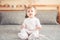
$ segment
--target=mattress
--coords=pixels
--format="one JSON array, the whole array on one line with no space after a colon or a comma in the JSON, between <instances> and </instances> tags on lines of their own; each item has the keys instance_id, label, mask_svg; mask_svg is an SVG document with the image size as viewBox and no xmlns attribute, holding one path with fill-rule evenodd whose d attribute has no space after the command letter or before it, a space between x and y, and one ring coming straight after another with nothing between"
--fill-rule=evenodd
<instances>
[{"instance_id":1,"label":"mattress","mask_svg":"<svg viewBox=\"0 0 60 40\"><path fill-rule=\"evenodd\" d=\"M22 40L16 35L19 33L21 25L0 25L0 40ZM45 35L51 39L52 40L60 40L59 36L60 38L60 25L42 25L42 29L40 30L40 34Z\"/></svg>"}]
</instances>

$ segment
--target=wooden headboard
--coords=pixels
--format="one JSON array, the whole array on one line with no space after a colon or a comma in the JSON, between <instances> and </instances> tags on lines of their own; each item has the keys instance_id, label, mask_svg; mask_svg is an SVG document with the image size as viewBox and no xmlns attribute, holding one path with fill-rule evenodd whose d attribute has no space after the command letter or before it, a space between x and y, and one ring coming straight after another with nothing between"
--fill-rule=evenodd
<instances>
[{"instance_id":1,"label":"wooden headboard","mask_svg":"<svg viewBox=\"0 0 60 40\"><path fill-rule=\"evenodd\" d=\"M4 4L0 4L0 10L17 10L15 11L19 10L22 11L20 10L24 10L25 6L24 8L25 5L21 5L21 4L14 5ZM57 7L59 7L59 5L33 5L31 6L35 6L37 10L57 10Z\"/></svg>"}]
</instances>

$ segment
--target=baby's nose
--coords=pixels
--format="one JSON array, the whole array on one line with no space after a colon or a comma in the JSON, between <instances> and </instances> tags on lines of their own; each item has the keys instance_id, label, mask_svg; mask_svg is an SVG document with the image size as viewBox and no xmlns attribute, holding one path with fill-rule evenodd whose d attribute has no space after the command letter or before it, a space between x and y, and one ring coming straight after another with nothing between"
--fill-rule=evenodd
<instances>
[{"instance_id":1,"label":"baby's nose","mask_svg":"<svg viewBox=\"0 0 60 40\"><path fill-rule=\"evenodd\" d=\"M31 10L30 13L32 13Z\"/></svg>"}]
</instances>

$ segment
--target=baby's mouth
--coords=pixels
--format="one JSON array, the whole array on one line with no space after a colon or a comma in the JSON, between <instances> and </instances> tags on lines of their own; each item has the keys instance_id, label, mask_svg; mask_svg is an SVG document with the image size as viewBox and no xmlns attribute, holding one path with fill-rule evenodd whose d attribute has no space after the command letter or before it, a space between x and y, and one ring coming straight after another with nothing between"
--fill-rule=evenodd
<instances>
[{"instance_id":1,"label":"baby's mouth","mask_svg":"<svg viewBox=\"0 0 60 40\"><path fill-rule=\"evenodd\" d=\"M28 14L31 16L33 14Z\"/></svg>"}]
</instances>

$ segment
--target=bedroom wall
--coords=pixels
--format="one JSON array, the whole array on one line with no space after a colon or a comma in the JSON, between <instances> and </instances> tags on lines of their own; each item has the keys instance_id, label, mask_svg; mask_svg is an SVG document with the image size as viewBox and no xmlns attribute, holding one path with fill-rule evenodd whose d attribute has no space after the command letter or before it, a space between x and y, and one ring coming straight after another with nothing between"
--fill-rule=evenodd
<instances>
[{"instance_id":1,"label":"bedroom wall","mask_svg":"<svg viewBox=\"0 0 60 40\"><path fill-rule=\"evenodd\" d=\"M0 0L0 3L5 4L3 3L7 3L11 5L12 4L60 4L60 0Z\"/></svg>"}]
</instances>

